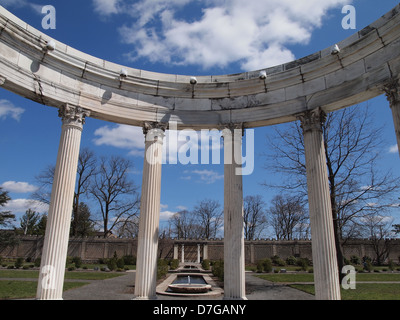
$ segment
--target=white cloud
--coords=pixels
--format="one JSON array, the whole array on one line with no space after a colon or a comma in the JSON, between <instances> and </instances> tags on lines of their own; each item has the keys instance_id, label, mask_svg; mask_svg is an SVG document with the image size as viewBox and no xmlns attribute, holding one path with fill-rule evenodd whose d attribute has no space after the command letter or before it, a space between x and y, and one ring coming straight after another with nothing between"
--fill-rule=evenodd
<instances>
[{"instance_id":1,"label":"white cloud","mask_svg":"<svg viewBox=\"0 0 400 320\"><path fill-rule=\"evenodd\" d=\"M350 4L352 0L312 0L304 1L282 0L206 0L201 3L202 7L199 11L199 0L143 0L132 3L124 0L118 1L95 0L95 4L98 12L113 14L117 13L130 15L133 21L121 26L120 33L125 43L132 44L134 48L127 56L133 61L139 58L145 58L154 63L159 62L178 65L196 65L208 69L215 67L225 67L232 63L240 63L242 70L259 69L287 62L294 59L294 55L286 46L296 44L308 44L315 29L321 27L323 19L329 10L335 8L339 9L345 4Z\"/></svg>"},{"instance_id":2,"label":"white cloud","mask_svg":"<svg viewBox=\"0 0 400 320\"><path fill-rule=\"evenodd\" d=\"M15 106L9 101L1 98L0 103L0 119L7 119L5 118L10 117L15 120L19 121L22 114L25 110L21 108Z\"/></svg>"},{"instance_id":3,"label":"white cloud","mask_svg":"<svg viewBox=\"0 0 400 320\"><path fill-rule=\"evenodd\" d=\"M389 153L398 153L398 145L396 144L392 146L389 148Z\"/></svg>"},{"instance_id":4,"label":"white cloud","mask_svg":"<svg viewBox=\"0 0 400 320\"><path fill-rule=\"evenodd\" d=\"M203 170L193 170L192 173L197 174L202 182L204 182L208 184L211 184L219 180L224 178L224 175L212 170L209 170L205 169Z\"/></svg>"},{"instance_id":5,"label":"white cloud","mask_svg":"<svg viewBox=\"0 0 400 320\"><path fill-rule=\"evenodd\" d=\"M187 210L189 209L185 206L180 205L176 207L177 209L181 211L186 210Z\"/></svg>"},{"instance_id":6,"label":"white cloud","mask_svg":"<svg viewBox=\"0 0 400 320\"><path fill-rule=\"evenodd\" d=\"M143 128L125 125L118 125L114 127L105 126L97 129L94 134L97 137L94 139L94 143L99 146L100 145L112 146L115 147L130 150L130 155L143 155L144 149L144 137L142 129Z\"/></svg>"},{"instance_id":7,"label":"white cloud","mask_svg":"<svg viewBox=\"0 0 400 320\"><path fill-rule=\"evenodd\" d=\"M160 214L160 221L166 221L173 216L176 212L170 211L161 211Z\"/></svg>"},{"instance_id":8,"label":"white cloud","mask_svg":"<svg viewBox=\"0 0 400 320\"><path fill-rule=\"evenodd\" d=\"M115 14L119 12L119 6L120 0L93 0L93 3L95 7L95 11L100 14L102 15L106 15Z\"/></svg>"},{"instance_id":9,"label":"white cloud","mask_svg":"<svg viewBox=\"0 0 400 320\"><path fill-rule=\"evenodd\" d=\"M4 207L4 209L10 211L15 214L20 213L24 213L29 209L31 209L39 213L46 213L48 210L49 206L46 204L36 200L28 199L13 199L9 201L8 201Z\"/></svg>"},{"instance_id":10,"label":"white cloud","mask_svg":"<svg viewBox=\"0 0 400 320\"><path fill-rule=\"evenodd\" d=\"M7 8L8 7L16 8L29 7L37 14L41 15L42 13L42 9L44 5L35 4L30 1L24 0L0 0L0 5L1 5Z\"/></svg>"},{"instance_id":11,"label":"white cloud","mask_svg":"<svg viewBox=\"0 0 400 320\"><path fill-rule=\"evenodd\" d=\"M19 193L26 193L33 192L37 190L37 187L29 184L30 183L25 182L7 181L0 185L0 187L1 187L10 192Z\"/></svg>"},{"instance_id":12,"label":"white cloud","mask_svg":"<svg viewBox=\"0 0 400 320\"><path fill-rule=\"evenodd\" d=\"M167 130L165 134L163 146L163 163L175 164L180 163L184 164L188 162L195 164L203 162L202 156L210 161L219 163L219 152L223 145L220 140L221 134L218 130L205 130L201 131L187 130ZM129 155L140 156L144 156L145 139L142 129L143 128L125 125L118 125L114 126L104 126L97 129L94 133L95 137L94 142L97 146L104 145L129 150Z\"/></svg>"}]
</instances>

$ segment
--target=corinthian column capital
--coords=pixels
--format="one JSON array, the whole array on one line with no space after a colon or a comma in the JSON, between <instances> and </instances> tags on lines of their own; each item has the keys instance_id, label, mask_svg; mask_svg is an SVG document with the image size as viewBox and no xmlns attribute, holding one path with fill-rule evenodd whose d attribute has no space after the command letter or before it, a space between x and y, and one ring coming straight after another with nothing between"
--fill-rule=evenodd
<instances>
[{"instance_id":1,"label":"corinthian column capital","mask_svg":"<svg viewBox=\"0 0 400 320\"><path fill-rule=\"evenodd\" d=\"M84 109L80 107L67 104L68 105L66 105L59 109L59 117L63 120L63 124L75 126L81 128L85 122L85 118L90 115L90 111Z\"/></svg>"},{"instance_id":2,"label":"corinthian column capital","mask_svg":"<svg viewBox=\"0 0 400 320\"><path fill-rule=\"evenodd\" d=\"M392 104L399 103L400 101L400 90L399 81L394 79L392 79L384 86L383 91L384 91L389 102L391 107L394 105Z\"/></svg>"},{"instance_id":3,"label":"corinthian column capital","mask_svg":"<svg viewBox=\"0 0 400 320\"><path fill-rule=\"evenodd\" d=\"M303 132L306 132L316 130L322 131L322 125L325 121L326 119L326 115L324 111L320 108L315 109L307 111L297 117L301 122L301 126L303 130Z\"/></svg>"},{"instance_id":4,"label":"corinthian column capital","mask_svg":"<svg viewBox=\"0 0 400 320\"><path fill-rule=\"evenodd\" d=\"M146 136L148 132L152 130L159 130L163 132L165 132L167 128L167 124L158 122L144 122L143 128L143 132Z\"/></svg>"}]
</instances>

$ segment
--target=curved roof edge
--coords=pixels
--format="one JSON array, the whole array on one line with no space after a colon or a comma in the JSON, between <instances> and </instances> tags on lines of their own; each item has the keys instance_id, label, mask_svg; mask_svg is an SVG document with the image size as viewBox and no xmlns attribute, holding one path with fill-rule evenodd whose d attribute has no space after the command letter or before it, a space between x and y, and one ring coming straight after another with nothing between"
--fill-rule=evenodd
<instances>
[{"instance_id":1,"label":"curved roof edge","mask_svg":"<svg viewBox=\"0 0 400 320\"><path fill-rule=\"evenodd\" d=\"M43 104L56 107L66 104L78 105L91 111L92 117L114 122L142 126L144 121L163 122L175 121L179 127L200 128L217 127L227 123L243 123L245 127L256 127L295 120L296 115L306 110L320 107L329 112L367 100L381 94L383 86L390 80L399 78L400 64L400 4L367 27L339 43L340 53L332 55L330 47L295 61L265 69L229 75L211 76L196 76L197 84L190 84L191 76L156 73L127 67L86 54L51 38L27 24L0 6L0 83L6 89ZM52 39L56 44L55 50L46 50L47 44ZM267 76L264 80L258 76L264 70ZM128 74L121 76L121 69L126 69Z\"/></svg>"}]
</instances>

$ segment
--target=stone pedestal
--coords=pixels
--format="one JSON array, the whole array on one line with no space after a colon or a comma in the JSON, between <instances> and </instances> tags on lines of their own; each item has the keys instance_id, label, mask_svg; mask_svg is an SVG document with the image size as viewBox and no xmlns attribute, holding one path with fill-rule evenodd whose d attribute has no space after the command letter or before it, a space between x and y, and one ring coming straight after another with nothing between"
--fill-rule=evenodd
<instances>
[{"instance_id":1,"label":"stone pedestal","mask_svg":"<svg viewBox=\"0 0 400 320\"><path fill-rule=\"evenodd\" d=\"M400 154L400 91L399 93L400 87L399 82L396 80L392 80L385 88L386 95L388 100L389 101L393 119L398 148L399 148L399 156Z\"/></svg>"},{"instance_id":2,"label":"stone pedestal","mask_svg":"<svg viewBox=\"0 0 400 320\"><path fill-rule=\"evenodd\" d=\"M315 292L317 300L340 300L340 290L336 252L329 187L325 150L321 125L325 119L325 114L319 109L308 112L300 117L304 135L304 140L307 178L310 220L312 239L312 251L314 271Z\"/></svg>"},{"instance_id":3,"label":"stone pedestal","mask_svg":"<svg viewBox=\"0 0 400 320\"><path fill-rule=\"evenodd\" d=\"M145 154L144 161L140 213L137 258L135 289L135 295L136 299L156 299L157 266L157 256L159 228L160 205L161 185L162 153L163 140L165 133L165 128L156 123L146 123L144 128L145 140Z\"/></svg>"},{"instance_id":4,"label":"stone pedestal","mask_svg":"<svg viewBox=\"0 0 400 320\"><path fill-rule=\"evenodd\" d=\"M37 293L37 299L46 300L58 300L62 299L63 285L68 247L71 218L79 154L81 135L84 121L89 112L85 111L78 107L68 105L60 109L59 115L62 119L62 129L52 189L50 205L42 254L41 259L41 263Z\"/></svg>"},{"instance_id":5,"label":"stone pedestal","mask_svg":"<svg viewBox=\"0 0 400 320\"><path fill-rule=\"evenodd\" d=\"M243 131L241 126L236 127L232 126L223 130L224 148L224 299L246 299L245 294L245 254L244 247L243 188L241 171L242 161L242 141Z\"/></svg>"}]
</instances>

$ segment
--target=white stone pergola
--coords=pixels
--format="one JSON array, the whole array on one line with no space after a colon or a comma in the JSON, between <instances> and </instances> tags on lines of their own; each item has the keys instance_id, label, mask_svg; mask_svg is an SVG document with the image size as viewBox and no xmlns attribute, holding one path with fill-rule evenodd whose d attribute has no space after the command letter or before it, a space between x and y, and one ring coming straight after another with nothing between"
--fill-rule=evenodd
<instances>
[{"instance_id":1,"label":"white stone pergola","mask_svg":"<svg viewBox=\"0 0 400 320\"><path fill-rule=\"evenodd\" d=\"M301 120L305 145L316 299L340 299L340 294L324 148L321 126L327 113L359 103L383 94L387 95L392 112L397 140L400 145L400 109L399 86L400 64L400 4L374 23L339 43L340 53L334 53L328 48L298 60L266 69L230 75L196 77L155 73L126 67L88 55L47 36L0 7L0 85L5 89L47 106L58 108L62 120L60 141L42 257L37 299L61 299L68 244L68 236L81 135L85 118L91 117L116 123L142 127L145 135L145 148L135 290L137 299L151 299L155 297L160 199L162 138L172 122L180 129L218 129L223 131L224 143L224 221L225 299L245 299L243 221L243 188L240 163L232 160L234 153L241 155L241 137L247 129Z\"/></svg>"}]
</instances>

